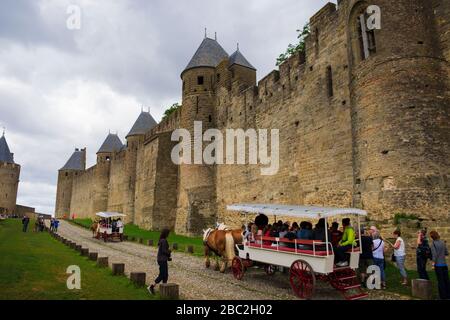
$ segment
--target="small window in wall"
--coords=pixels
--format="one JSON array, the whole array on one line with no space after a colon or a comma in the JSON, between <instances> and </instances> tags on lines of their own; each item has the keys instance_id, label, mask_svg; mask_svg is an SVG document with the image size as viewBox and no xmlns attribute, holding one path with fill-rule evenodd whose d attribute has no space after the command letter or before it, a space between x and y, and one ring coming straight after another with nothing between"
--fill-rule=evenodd
<instances>
[{"instance_id":1,"label":"small window in wall","mask_svg":"<svg viewBox=\"0 0 450 320\"><path fill-rule=\"evenodd\" d=\"M219 82L220 82L220 74L217 74L216 81Z\"/></svg>"},{"instance_id":2,"label":"small window in wall","mask_svg":"<svg viewBox=\"0 0 450 320\"><path fill-rule=\"evenodd\" d=\"M110 157L108 156L106 156L106 161L110 161Z\"/></svg>"},{"instance_id":3,"label":"small window in wall","mask_svg":"<svg viewBox=\"0 0 450 320\"><path fill-rule=\"evenodd\" d=\"M212 117L213 116L209 115L208 119L211 124L212 121Z\"/></svg>"},{"instance_id":4,"label":"small window in wall","mask_svg":"<svg viewBox=\"0 0 450 320\"><path fill-rule=\"evenodd\" d=\"M333 82L332 67L330 66L327 67L327 72L326 76L327 80L327 87L328 97L333 97L334 94L333 89Z\"/></svg>"},{"instance_id":5,"label":"small window in wall","mask_svg":"<svg viewBox=\"0 0 450 320\"><path fill-rule=\"evenodd\" d=\"M199 109L199 98L197 95L196 100L196 112L198 115Z\"/></svg>"},{"instance_id":6,"label":"small window in wall","mask_svg":"<svg viewBox=\"0 0 450 320\"><path fill-rule=\"evenodd\" d=\"M68 176L68 172L66 172L65 174L66 178Z\"/></svg>"},{"instance_id":7,"label":"small window in wall","mask_svg":"<svg viewBox=\"0 0 450 320\"><path fill-rule=\"evenodd\" d=\"M8 194L5 194L5 198L7 199L8 198Z\"/></svg>"},{"instance_id":8,"label":"small window in wall","mask_svg":"<svg viewBox=\"0 0 450 320\"><path fill-rule=\"evenodd\" d=\"M197 84L199 85L203 85L204 83L204 77L202 76L198 76L197 80Z\"/></svg>"}]
</instances>

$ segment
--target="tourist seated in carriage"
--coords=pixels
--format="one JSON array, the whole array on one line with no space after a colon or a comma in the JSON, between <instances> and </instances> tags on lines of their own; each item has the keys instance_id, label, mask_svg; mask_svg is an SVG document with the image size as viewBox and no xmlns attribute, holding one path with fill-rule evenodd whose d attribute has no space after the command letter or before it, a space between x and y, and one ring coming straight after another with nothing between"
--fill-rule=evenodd
<instances>
[{"instance_id":1,"label":"tourist seated in carriage","mask_svg":"<svg viewBox=\"0 0 450 320\"><path fill-rule=\"evenodd\" d=\"M355 232L353 228L350 223L350 218L346 218L341 221L344 228L343 236L341 240L338 244L338 247L334 249L335 255L335 262L338 267L343 267L348 265L348 261L347 251L352 249L356 245L355 236Z\"/></svg>"},{"instance_id":2,"label":"tourist seated in carriage","mask_svg":"<svg viewBox=\"0 0 450 320\"><path fill-rule=\"evenodd\" d=\"M332 245L334 248L337 247L342 238L342 231L339 230L339 223L337 222L333 222L331 225L330 229L331 237L331 241Z\"/></svg>"}]
</instances>

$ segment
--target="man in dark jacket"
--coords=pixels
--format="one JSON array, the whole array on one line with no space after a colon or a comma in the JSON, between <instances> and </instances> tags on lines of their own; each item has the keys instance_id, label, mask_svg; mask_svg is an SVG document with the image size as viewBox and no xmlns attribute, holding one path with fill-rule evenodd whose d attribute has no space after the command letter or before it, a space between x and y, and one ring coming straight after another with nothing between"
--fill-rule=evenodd
<instances>
[{"instance_id":1,"label":"man in dark jacket","mask_svg":"<svg viewBox=\"0 0 450 320\"><path fill-rule=\"evenodd\" d=\"M22 220L23 228L23 232L27 232L28 225L30 220L28 216L25 216Z\"/></svg>"},{"instance_id":2,"label":"man in dark jacket","mask_svg":"<svg viewBox=\"0 0 450 320\"><path fill-rule=\"evenodd\" d=\"M168 229L164 229L161 233L158 245L157 262L159 266L159 274L152 285L148 287L149 293L155 294L154 287L162 281L163 283L167 283L168 279L168 261L171 261L171 251L169 248L169 244L167 240L170 232Z\"/></svg>"}]
</instances>

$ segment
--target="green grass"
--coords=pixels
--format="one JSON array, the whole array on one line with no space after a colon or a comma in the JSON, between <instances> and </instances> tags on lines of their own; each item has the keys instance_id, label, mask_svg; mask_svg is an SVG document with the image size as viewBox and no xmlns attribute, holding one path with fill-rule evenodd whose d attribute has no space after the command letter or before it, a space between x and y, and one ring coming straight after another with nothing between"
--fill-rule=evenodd
<instances>
[{"instance_id":1,"label":"green grass","mask_svg":"<svg viewBox=\"0 0 450 320\"><path fill-rule=\"evenodd\" d=\"M168 240L170 244L177 243L178 245L178 251L185 252L188 245L194 245L194 255L199 256L203 256L204 250L203 241L201 237L189 237L178 235L172 232L171 232ZM124 229L124 234L127 235L129 240L134 237L138 241L141 237L144 241L149 240L153 240L156 246L159 239L160 232L154 231L150 231L144 230L135 225L131 224L127 224ZM92 225L92 220L88 218L86 219L82 219L68 220L70 222L83 227L88 228Z\"/></svg>"},{"instance_id":2,"label":"green grass","mask_svg":"<svg viewBox=\"0 0 450 320\"><path fill-rule=\"evenodd\" d=\"M145 288L137 288L125 276L112 276L111 269L97 267L95 262L89 260L53 238L47 233L33 233L34 220L30 222L28 233L22 233L20 220L9 220L0 222L0 300L116 300L142 300L157 299L159 296L150 296ZM76 265L81 268L81 290L67 290L66 281L69 276L66 272L67 266Z\"/></svg>"},{"instance_id":3,"label":"green grass","mask_svg":"<svg viewBox=\"0 0 450 320\"><path fill-rule=\"evenodd\" d=\"M411 296L411 286L404 286L401 284L402 278L395 264L391 262L387 262L386 271L385 269L386 275L387 289L386 291L397 293L399 294ZM433 295L433 299L439 299L438 288L436 276L434 270L429 270L428 273L430 279L432 283ZM409 280L415 279L419 278L417 270L407 270Z\"/></svg>"}]
</instances>

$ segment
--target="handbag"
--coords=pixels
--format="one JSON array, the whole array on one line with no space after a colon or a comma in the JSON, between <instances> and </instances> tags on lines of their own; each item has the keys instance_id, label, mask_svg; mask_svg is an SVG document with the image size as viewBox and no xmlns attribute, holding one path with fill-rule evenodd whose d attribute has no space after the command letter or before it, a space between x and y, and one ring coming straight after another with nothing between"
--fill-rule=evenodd
<instances>
[{"instance_id":1,"label":"handbag","mask_svg":"<svg viewBox=\"0 0 450 320\"><path fill-rule=\"evenodd\" d=\"M393 253L391 257L391 261L394 262L396 262L396 257L394 253Z\"/></svg>"}]
</instances>

